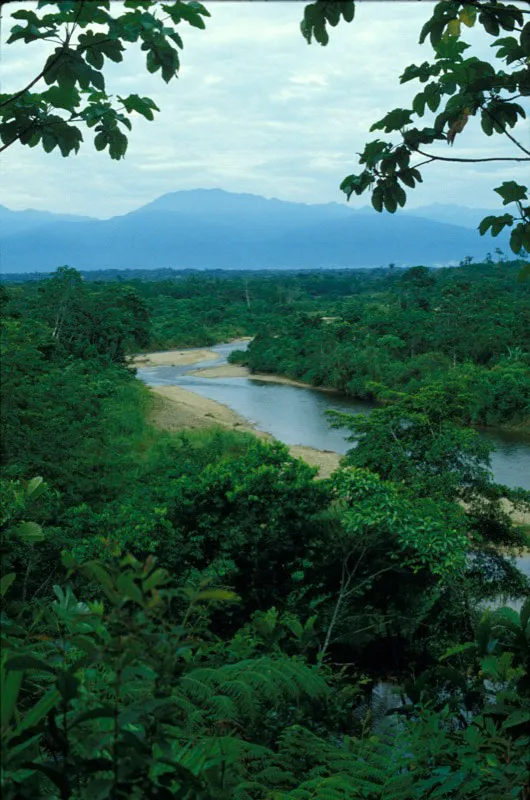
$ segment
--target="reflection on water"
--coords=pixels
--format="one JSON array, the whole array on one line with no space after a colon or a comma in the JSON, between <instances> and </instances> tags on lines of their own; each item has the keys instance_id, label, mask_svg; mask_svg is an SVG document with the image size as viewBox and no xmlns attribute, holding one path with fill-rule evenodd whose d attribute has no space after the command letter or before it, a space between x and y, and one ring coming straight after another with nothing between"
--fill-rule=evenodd
<instances>
[{"instance_id":1,"label":"reflection on water","mask_svg":"<svg viewBox=\"0 0 530 800\"><path fill-rule=\"evenodd\" d=\"M492 470L495 476L496 481L513 488L520 487L530 491L530 439L523 440L514 433L506 432L489 431L481 432L482 436L492 442L496 448L491 457Z\"/></svg>"},{"instance_id":2,"label":"reflection on water","mask_svg":"<svg viewBox=\"0 0 530 800\"><path fill-rule=\"evenodd\" d=\"M528 556L518 557L516 560L517 565L519 570L530 579L530 556L526 555Z\"/></svg>"}]
</instances>

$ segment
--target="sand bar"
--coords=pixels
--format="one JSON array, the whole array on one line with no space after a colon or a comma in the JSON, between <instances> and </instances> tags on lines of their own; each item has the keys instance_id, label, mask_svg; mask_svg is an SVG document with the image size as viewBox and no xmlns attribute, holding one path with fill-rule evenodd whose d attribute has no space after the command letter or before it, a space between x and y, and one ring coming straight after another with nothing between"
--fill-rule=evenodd
<instances>
[{"instance_id":1,"label":"sand bar","mask_svg":"<svg viewBox=\"0 0 530 800\"><path fill-rule=\"evenodd\" d=\"M310 465L318 467L318 476L321 478L327 478L339 467L342 456L334 451L322 451L307 446L297 445L288 447L290 454L296 458L304 461Z\"/></svg>"},{"instance_id":2,"label":"sand bar","mask_svg":"<svg viewBox=\"0 0 530 800\"><path fill-rule=\"evenodd\" d=\"M247 433L272 442L274 437L267 433L256 429L246 420L227 406L177 386L150 387L154 400L149 420L159 428L171 431L205 428L217 425L229 429ZM296 445L288 448L292 456L319 468L319 477L328 477L339 465L340 455L330 451L320 451L306 446Z\"/></svg>"},{"instance_id":3,"label":"sand bar","mask_svg":"<svg viewBox=\"0 0 530 800\"><path fill-rule=\"evenodd\" d=\"M246 420L227 406L178 386L156 386L150 388L155 400L151 414L151 420L157 427L167 430L177 431L185 428L192 429L203 428L217 425L227 428L251 433L262 438L272 438L268 433L258 431Z\"/></svg>"},{"instance_id":4,"label":"sand bar","mask_svg":"<svg viewBox=\"0 0 530 800\"><path fill-rule=\"evenodd\" d=\"M247 420L228 407L216 401L209 399L178 386L150 387L155 399L152 413L152 422L158 427L168 430L181 430L185 428L202 428L215 425L250 433L260 438L274 440L270 434L258 430ZM202 349L191 349L163 351L139 355L131 359L129 363L134 366L179 366L191 365L205 361L218 359L219 355L212 350ZM323 391L334 391L323 387L312 387L305 383L280 376L250 372L246 366L225 364L218 366L201 368L189 373L195 376L206 378L246 378L259 381L278 383ZM304 445L295 445L288 448L291 455L319 468L319 477L327 477L338 468L341 455L332 451L321 451ZM515 523L530 528L530 513L522 511L515 510L508 500L503 500L504 507Z\"/></svg>"},{"instance_id":5,"label":"sand bar","mask_svg":"<svg viewBox=\"0 0 530 800\"><path fill-rule=\"evenodd\" d=\"M325 387L319 387L313 386L307 383L288 378L283 376L259 373L251 373L246 366L226 364L218 366L201 368L190 373L194 376L204 378L247 378L253 380L288 385L302 388L334 393L335 390Z\"/></svg>"},{"instance_id":6,"label":"sand bar","mask_svg":"<svg viewBox=\"0 0 530 800\"><path fill-rule=\"evenodd\" d=\"M137 355L131 358L129 362L132 366L139 367L164 366L184 366L198 363L209 360L215 360L219 358L219 354L207 349L187 349L183 350L177 350L161 351Z\"/></svg>"}]
</instances>

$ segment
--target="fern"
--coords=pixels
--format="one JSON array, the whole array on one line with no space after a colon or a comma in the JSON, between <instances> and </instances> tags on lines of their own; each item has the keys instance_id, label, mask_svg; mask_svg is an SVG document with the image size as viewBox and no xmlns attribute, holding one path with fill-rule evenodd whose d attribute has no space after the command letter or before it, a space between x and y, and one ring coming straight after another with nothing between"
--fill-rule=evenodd
<instances>
[{"instance_id":1,"label":"fern","mask_svg":"<svg viewBox=\"0 0 530 800\"><path fill-rule=\"evenodd\" d=\"M241 724L258 719L264 709L299 701L302 697L313 698L323 698L329 691L326 681L313 668L293 659L264 657L259 659L241 661L235 664L227 664L217 668L201 667L193 669L180 680L174 700L176 705L189 719L198 711L211 721L228 720Z\"/></svg>"},{"instance_id":2,"label":"fern","mask_svg":"<svg viewBox=\"0 0 530 800\"><path fill-rule=\"evenodd\" d=\"M210 698L210 708L213 715L216 719L231 720L235 720L237 716L237 709L231 697L224 695L215 695Z\"/></svg>"},{"instance_id":3,"label":"fern","mask_svg":"<svg viewBox=\"0 0 530 800\"><path fill-rule=\"evenodd\" d=\"M279 741L280 751L279 758L292 770L299 773L299 785L290 791L277 793L278 800L342 800L355 797L386 800L403 800L411 796L411 778L406 772L409 760L406 754L408 742L404 736L397 742L388 743L375 737L368 740L358 740L347 737L337 742L325 741L301 726L293 726L283 732Z\"/></svg>"}]
</instances>

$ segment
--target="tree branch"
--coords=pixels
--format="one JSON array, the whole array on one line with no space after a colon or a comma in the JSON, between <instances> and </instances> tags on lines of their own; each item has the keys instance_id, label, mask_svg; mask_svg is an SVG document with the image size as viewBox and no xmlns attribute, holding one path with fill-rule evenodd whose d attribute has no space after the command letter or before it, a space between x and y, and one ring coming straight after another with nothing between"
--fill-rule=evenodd
<instances>
[{"instance_id":1,"label":"tree branch","mask_svg":"<svg viewBox=\"0 0 530 800\"><path fill-rule=\"evenodd\" d=\"M505 126L498 122L496 118L487 107L481 106L482 110L492 119L495 124L502 128L502 132L523 152L530 156L530 150L528 150L519 143L508 131Z\"/></svg>"},{"instance_id":2,"label":"tree branch","mask_svg":"<svg viewBox=\"0 0 530 800\"><path fill-rule=\"evenodd\" d=\"M341 605L348 593L348 587L358 568L366 552L367 547L363 547L352 572L348 571L347 563L351 554L348 554L344 557L341 570L341 579L339 592L330 623L327 630L324 643L320 649L318 656L319 660L322 662L325 656L331 640L331 636L339 615Z\"/></svg>"},{"instance_id":3,"label":"tree branch","mask_svg":"<svg viewBox=\"0 0 530 800\"><path fill-rule=\"evenodd\" d=\"M71 39L76 27L84 5L86 0L80 0L76 15L73 21L71 30L67 34L66 40L65 42L66 46L69 46Z\"/></svg>"},{"instance_id":4,"label":"tree branch","mask_svg":"<svg viewBox=\"0 0 530 800\"><path fill-rule=\"evenodd\" d=\"M6 144L5 144L1 147L0 148L0 153L4 152L5 150L17 141L18 141L22 132L20 132L17 136Z\"/></svg>"},{"instance_id":5,"label":"tree branch","mask_svg":"<svg viewBox=\"0 0 530 800\"><path fill-rule=\"evenodd\" d=\"M6 100L0 103L0 107L3 107L11 103L16 100L32 88L57 62L61 58L64 51L64 45L63 48L53 61L46 67L25 87L21 90L12 95Z\"/></svg>"},{"instance_id":6,"label":"tree branch","mask_svg":"<svg viewBox=\"0 0 530 800\"><path fill-rule=\"evenodd\" d=\"M427 153L417 148L416 151L427 158L431 161L436 160L450 162L472 163L495 162L526 162L530 161L530 157L526 158L520 157L499 157L477 158L467 158L447 157L439 156Z\"/></svg>"},{"instance_id":7,"label":"tree branch","mask_svg":"<svg viewBox=\"0 0 530 800\"><path fill-rule=\"evenodd\" d=\"M55 65L62 56L66 48L68 48L71 38L76 26L83 8L85 0L81 0L77 12L76 16L73 22L71 31L67 35L65 41L58 40L62 45L62 49L48 66L43 68L43 69L26 87L12 95L6 100L0 103L0 108L8 105L19 98L26 92L30 90L38 81L42 79L47 72ZM5 147L0 149L1 153L5 148Z\"/></svg>"},{"instance_id":8,"label":"tree branch","mask_svg":"<svg viewBox=\"0 0 530 800\"><path fill-rule=\"evenodd\" d=\"M499 8L500 7L492 3L484 2L480 2L480 0L467 0L467 4L476 8L479 10L485 10L498 11ZM522 8L518 8L518 11L522 14L530 14L530 10L527 10Z\"/></svg>"},{"instance_id":9,"label":"tree branch","mask_svg":"<svg viewBox=\"0 0 530 800\"><path fill-rule=\"evenodd\" d=\"M435 160L434 157L429 157L429 158L413 166L415 167L412 168L416 169L420 167L430 163L434 160Z\"/></svg>"}]
</instances>

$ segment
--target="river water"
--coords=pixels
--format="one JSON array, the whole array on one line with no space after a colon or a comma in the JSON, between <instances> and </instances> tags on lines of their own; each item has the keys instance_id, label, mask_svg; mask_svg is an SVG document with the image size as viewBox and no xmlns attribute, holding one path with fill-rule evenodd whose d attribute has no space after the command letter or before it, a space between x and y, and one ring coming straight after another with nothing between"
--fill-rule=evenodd
<instances>
[{"instance_id":1,"label":"river water","mask_svg":"<svg viewBox=\"0 0 530 800\"><path fill-rule=\"evenodd\" d=\"M261 381L251 378L203 378L189 374L199 367L223 365L232 350L245 348L248 342L234 342L209 348L218 354L219 359L183 367L148 367L137 369L138 377L151 386L177 385L227 406L249 421L258 429L269 433L279 440L289 445L303 445L320 450L327 450L343 454L353 446L347 439L347 429L331 429L325 412L332 409L350 414L365 413L373 409L373 404L354 400L341 395L308 388ZM493 443L496 448L491 459L492 472L496 481L512 488L521 487L530 491L530 440L524 441L515 434L488 430L479 434Z\"/></svg>"},{"instance_id":2,"label":"river water","mask_svg":"<svg viewBox=\"0 0 530 800\"><path fill-rule=\"evenodd\" d=\"M251 378L203 378L189 374L201 367L211 367L225 364L228 356L235 349L245 349L248 342L233 342L208 348L218 354L218 359L188 366L173 367L169 366L137 368L137 377L150 386L176 385L228 406L260 430L267 432L288 445L301 445L342 454L353 446L347 439L348 429L330 429L325 412L332 409L352 414L370 412L374 404L354 400L335 393L319 391L315 389L261 381ZM490 459L495 481L513 488L520 487L530 490L530 441L523 441L515 435L489 431L479 433L497 447ZM530 556L516 558L519 569L530 577Z\"/></svg>"},{"instance_id":3,"label":"river water","mask_svg":"<svg viewBox=\"0 0 530 800\"><path fill-rule=\"evenodd\" d=\"M251 378L203 378L189 374L199 368L225 364L228 356L235 349L246 349L248 342L233 342L208 348L218 353L218 359L188 366L174 367L146 367L137 369L138 378L152 386L177 385L225 405L246 419L258 429L270 433L277 439L289 445L305 445L316 449L333 451L342 454L352 447L347 429L330 429L325 412L332 409L350 414L367 413L373 408L373 404L353 400L338 394L308 388L261 381ZM530 441L522 441L515 434L488 431L479 433L496 446L491 458L491 468L496 481L513 488L520 487L530 490ZM375 686L370 700L372 708L388 710L402 703L395 697L393 684L382 681ZM514 559L518 568L530 578L530 555ZM501 603L520 611L522 600L499 599Z\"/></svg>"}]
</instances>

